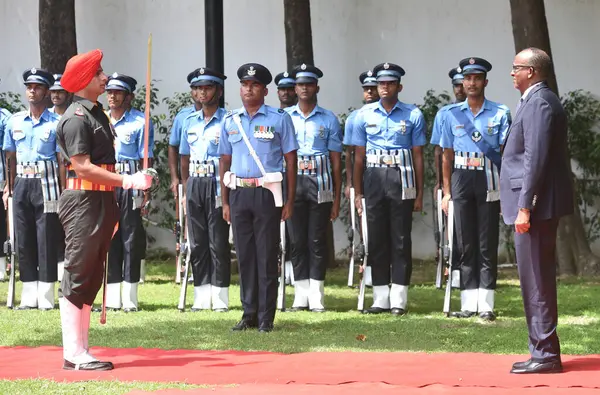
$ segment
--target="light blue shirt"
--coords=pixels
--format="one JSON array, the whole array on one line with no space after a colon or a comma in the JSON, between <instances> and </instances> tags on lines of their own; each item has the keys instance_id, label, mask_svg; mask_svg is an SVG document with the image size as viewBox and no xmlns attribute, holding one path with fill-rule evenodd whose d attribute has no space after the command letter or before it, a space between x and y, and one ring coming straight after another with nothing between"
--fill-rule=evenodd
<instances>
[{"instance_id":1,"label":"light blue shirt","mask_svg":"<svg viewBox=\"0 0 600 395\"><path fill-rule=\"evenodd\" d=\"M298 105L286 108L285 111L291 116L294 126L295 132L299 147L298 151L298 155L310 156L319 155L328 155L329 151L342 152L342 143L341 128L338 120L334 113L317 105L306 118L298 106Z\"/></svg>"},{"instance_id":2,"label":"light blue shirt","mask_svg":"<svg viewBox=\"0 0 600 395\"><path fill-rule=\"evenodd\" d=\"M7 110L3 108L0 108L0 141L2 142L4 141L4 137L5 129L7 122L11 115L11 113Z\"/></svg>"},{"instance_id":3,"label":"light blue shirt","mask_svg":"<svg viewBox=\"0 0 600 395\"><path fill-rule=\"evenodd\" d=\"M414 105L407 104L397 101L389 114L388 114L379 101L365 105L361 108L355 118L353 130L352 145L359 146L365 146L367 151L376 149L387 150L410 149L416 146L422 146L426 144L426 123L422 112Z\"/></svg>"},{"instance_id":4,"label":"light blue shirt","mask_svg":"<svg viewBox=\"0 0 600 395\"><path fill-rule=\"evenodd\" d=\"M444 117L447 116L446 111L454 104L449 104L442 107L436 114L433 125L432 129L432 133L430 141L430 144L434 145L441 146L442 130L443 123L444 121Z\"/></svg>"},{"instance_id":5,"label":"light blue shirt","mask_svg":"<svg viewBox=\"0 0 600 395\"><path fill-rule=\"evenodd\" d=\"M179 147L181 142L181 138L183 121L190 115L195 112L196 112L195 105L191 105L193 106L186 107L180 110L174 118L169 139L169 146Z\"/></svg>"},{"instance_id":6,"label":"light blue shirt","mask_svg":"<svg viewBox=\"0 0 600 395\"><path fill-rule=\"evenodd\" d=\"M282 109L278 109L263 104L251 119L245 108L235 110L227 114L222 128L218 151L220 155L232 155L231 171L241 178L257 178L263 176L250 153L238 127L234 122L233 115L239 114L243 128L247 137L264 167L266 172L283 172L283 155L299 148L294 129L294 125L289 114Z\"/></svg>"},{"instance_id":7,"label":"light blue shirt","mask_svg":"<svg viewBox=\"0 0 600 395\"><path fill-rule=\"evenodd\" d=\"M190 155L190 161L195 161L218 160L219 156L218 148L226 110L222 108L218 108L209 121L205 124L203 110L198 111L191 114L183 121L181 141L179 151L179 155Z\"/></svg>"},{"instance_id":8,"label":"light blue shirt","mask_svg":"<svg viewBox=\"0 0 600 395\"><path fill-rule=\"evenodd\" d=\"M42 114L39 120L35 121L31 118L29 111L21 111L11 116L6 123L3 142L3 150L12 152L16 152L17 162L34 162L42 160L48 160L57 161L56 154L59 150L56 139L56 128L59 121L59 117L46 109Z\"/></svg>"},{"instance_id":9,"label":"light blue shirt","mask_svg":"<svg viewBox=\"0 0 600 395\"><path fill-rule=\"evenodd\" d=\"M117 136L115 148L116 158L117 161L140 160L144 157L144 143L145 121L145 114L138 110L133 108L126 111L120 119L115 121L111 118ZM148 149L149 153L148 157L153 158L154 136L154 130L152 122L150 120L149 131L149 144Z\"/></svg>"},{"instance_id":10,"label":"light blue shirt","mask_svg":"<svg viewBox=\"0 0 600 395\"><path fill-rule=\"evenodd\" d=\"M343 144L349 146L347 145L352 145L353 137L353 123L360 109L358 109L351 112L346 119L344 131Z\"/></svg>"},{"instance_id":11,"label":"light blue shirt","mask_svg":"<svg viewBox=\"0 0 600 395\"><path fill-rule=\"evenodd\" d=\"M441 129L442 131L441 144L442 148L452 148L454 151L482 153L473 140L471 135L466 133L465 126L458 121L452 113L453 108L459 108L468 118L479 132L486 143L492 148L499 152L501 144L503 146L511 121L510 109L505 105L490 101L486 99L478 114L474 116L469 107L467 101L451 105L446 110Z\"/></svg>"}]
</instances>

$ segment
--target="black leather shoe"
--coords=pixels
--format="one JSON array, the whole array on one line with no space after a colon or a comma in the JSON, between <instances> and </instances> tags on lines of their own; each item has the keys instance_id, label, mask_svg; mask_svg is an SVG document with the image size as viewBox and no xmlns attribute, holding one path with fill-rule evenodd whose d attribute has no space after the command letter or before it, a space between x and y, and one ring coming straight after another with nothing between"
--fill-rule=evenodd
<instances>
[{"instance_id":1,"label":"black leather shoe","mask_svg":"<svg viewBox=\"0 0 600 395\"><path fill-rule=\"evenodd\" d=\"M309 310L314 313L325 313L326 311L326 309L324 308L316 308Z\"/></svg>"},{"instance_id":2,"label":"black leather shoe","mask_svg":"<svg viewBox=\"0 0 600 395\"><path fill-rule=\"evenodd\" d=\"M487 311L485 312L481 312L479 315L480 318L486 321L493 322L491 321L495 321L496 317L494 313L491 311Z\"/></svg>"},{"instance_id":3,"label":"black leather shoe","mask_svg":"<svg viewBox=\"0 0 600 395\"><path fill-rule=\"evenodd\" d=\"M219 309L215 309L212 311L219 313L225 313L229 311L228 308L217 308Z\"/></svg>"},{"instance_id":4,"label":"black leather shoe","mask_svg":"<svg viewBox=\"0 0 600 395\"><path fill-rule=\"evenodd\" d=\"M97 371L105 371L114 369L114 365L110 362L100 361L95 361L87 363L79 364L78 366L70 361L64 360L63 367L64 370L74 370Z\"/></svg>"},{"instance_id":5,"label":"black leather shoe","mask_svg":"<svg viewBox=\"0 0 600 395\"><path fill-rule=\"evenodd\" d=\"M252 321L247 319L241 319L235 326L230 329L233 331L242 331L247 329L254 328L258 327L256 321Z\"/></svg>"},{"instance_id":6,"label":"black leather shoe","mask_svg":"<svg viewBox=\"0 0 600 395\"><path fill-rule=\"evenodd\" d=\"M379 314L383 313L388 312L391 310L377 307L372 307L370 308L362 311L364 312L361 313L366 314Z\"/></svg>"},{"instance_id":7,"label":"black leather shoe","mask_svg":"<svg viewBox=\"0 0 600 395\"><path fill-rule=\"evenodd\" d=\"M554 360L543 362L538 362L530 360L528 364L524 365L517 369L513 364L513 368L511 369L511 373L520 374L538 374L547 373L545 374L554 373L561 373L563 370L562 365L560 360Z\"/></svg>"},{"instance_id":8,"label":"black leather shoe","mask_svg":"<svg viewBox=\"0 0 600 395\"><path fill-rule=\"evenodd\" d=\"M532 361L530 358L529 360L520 362L517 362L512 365L512 369L522 369L528 366Z\"/></svg>"},{"instance_id":9,"label":"black leather shoe","mask_svg":"<svg viewBox=\"0 0 600 395\"><path fill-rule=\"evenodd\" d=\"M272 332L274 328L273 323L269 322L263 322L265 323L261 323L258 329L258 332L263 333L267 333Z\"/></svg>"},{"instance_id":10,"label":"black leather shoe","mask_svg":"<svg viewBox=\"0 0 600 395\"><path fill-rule=\"evenodd\" d=\"M124 308L123 310L125 313L138 312L138 309L136 308Z\"/></svg>"},{"instance_id":11,"label":"black leather shoe","mask_svg":"<svg viewBox=\"0 0 600 395\"><path fill-rule=\"evenodd\" d=\"M465 311L462 311L458 312L452 312L451 315L452 317L457 318L470 318L476 315L477 313L475 312Z\"/></svg>"},{"instance_id":12,"label":"black leather shoe","mask_svg":"<svg viewBox=\"0 0 600 395\"><path fill-rule=\"evenodd\" d=\"M296 312L307 311L309 310L309 308L304 306L297 306L289 309L288 311L292 312Z\"/></svg>"},{"instance_id":13,"label":"black leather shoe","mask_svg":"<svg viewBox=\"0 0 600 395\"><path fill-rule=\"evenodd\" d=\"M395 316L401 316L406 314L406 313L405 309L399 308L392 308L391 310L391 314Z\"/></svg>"}]
</instances>

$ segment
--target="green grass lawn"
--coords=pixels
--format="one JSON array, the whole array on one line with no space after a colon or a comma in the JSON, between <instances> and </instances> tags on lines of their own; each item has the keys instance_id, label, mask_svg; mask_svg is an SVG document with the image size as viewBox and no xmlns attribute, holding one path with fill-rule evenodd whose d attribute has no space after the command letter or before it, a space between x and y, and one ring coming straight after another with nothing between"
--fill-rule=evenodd
<instances>
[{"instance_id":1,"label":"green grass lawn","mask_svg":"<svg viewBox=\"0 0 600 395\"><path fill-rule=\"evenodd\" d=\"M527 354L527 332L518 282L515 269L500 269L496 301L497 322L487 323L475 318L465 320L447 319L441 312L444 292L433 287L435 267L433 263L416 262L408 303L409 314L403 317L361 315L356 310L357 290L346 287L346 269L329 270L326 285L326 306L329 310L325 314L277 312L274 332L265 336L254 331L234 333L229 330L242 316L238 285L233 285L230 290L231 310L227 313L199 312L180 313L176 307L180 288L174 282L174 264L166 261L154 261L147 264L146 283L139 287L140 313L109 312L106 326L98 324L99 313L93 313L90 340L92 346L219 350L228 349L291 353L316 351L389 351L517 353ZM600 278L565 278L559 280L559 333L564 354L600 354L600 310L597 305L600 298ZM0 346L61 345L60 319L58 309L49 312L33 311L12 311L0 306ZM0 393L14 393L19 389L53 387L50 393L71 393L77 384L59 384L37 380L14 383L0 383ZM109 391L103 386L98 386L99 393L122 393L131 389L130 384L113 382L114 388ZM7 283L0 283L0 305L5 306ZM460 309L459 292L453 291L453 310ZM193 299L193 286L188 286L188 309ZM289 308L293 298L292 288L288 286L287 299ZM370 290L367 289L367 306L371 304ZM364 341L356 340L359 335L365 335ZM96 303L102 302L100 293ZM234 275L233 284L239 283ZM20 283L17 290L17 297L20 293Z\"/></svg>"}]
</instances>

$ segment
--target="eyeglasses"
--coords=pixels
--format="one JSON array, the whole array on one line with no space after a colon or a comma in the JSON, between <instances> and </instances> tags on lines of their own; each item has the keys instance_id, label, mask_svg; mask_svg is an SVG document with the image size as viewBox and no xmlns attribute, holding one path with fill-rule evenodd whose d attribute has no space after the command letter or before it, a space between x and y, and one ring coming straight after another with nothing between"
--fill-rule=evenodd
<instances>
[{"instance_id":1,"label":"eyeglasses","mask_svg":"<svg viewBox=\"0 0 600 395\"><path fill-rule=\"evenodd\" d=\"M520 69L525 68L531 68L533 69L534 67L530 65L513 65L512 68L512 72L518 72Z\"/></svg>"}]
</instances>

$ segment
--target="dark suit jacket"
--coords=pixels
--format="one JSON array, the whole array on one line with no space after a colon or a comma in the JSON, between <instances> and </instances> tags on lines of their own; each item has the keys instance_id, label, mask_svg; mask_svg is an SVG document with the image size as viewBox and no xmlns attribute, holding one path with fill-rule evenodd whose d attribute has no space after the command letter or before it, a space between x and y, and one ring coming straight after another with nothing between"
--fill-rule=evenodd
<instances>
[{"instance_id":1,"label":"dark suit jacket","mask_svg":"<svg viewBox=\"0 0 600 395\"><path fill-rule=\"evenodd\" d=\"M521 207L531 210L531 220L545 220L573 214L573 189L572 180L567 160L567 117L559 98L548 87L544 82L532 89L516 113L506 139L503 154L500 178L500 193L502 214L506 224L513 224Z\"/></svg>"}]
</instances>

